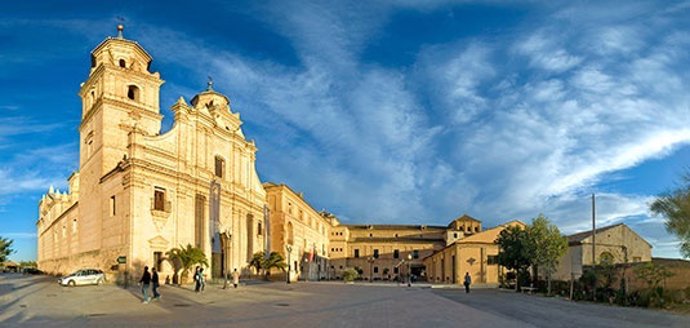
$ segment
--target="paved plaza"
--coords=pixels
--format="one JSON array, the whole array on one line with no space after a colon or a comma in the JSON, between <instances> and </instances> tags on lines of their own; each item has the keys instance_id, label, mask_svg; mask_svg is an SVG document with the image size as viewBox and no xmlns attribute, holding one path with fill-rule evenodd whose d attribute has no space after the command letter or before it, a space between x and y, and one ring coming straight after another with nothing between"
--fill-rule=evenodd
<instances>
[{"instance_id":1,"label":"paved plaza","mask_svg":"<svg viewBox=\"0 0 690 328\"><path fill-rule=\"evenodd\" d=\"M517 294L493 289L478 289L468 295L459 289L433 289L421 287L406 288L394 285L346 284L337 282L284 284L280 283L259 283L242 286L238 289L225 290L211 284L203 294L197 294L188 288L162 287L162 300L148 304L141 304L141 296L136 286L126 289L110 285L69 288L58 286L52 277L10 275L0 275L0 327L138 327L184 327L188 326L221 327L499 327L690 327L690 317L652 310L568 302L560 299Z\"/></svg>"}]
</instances>

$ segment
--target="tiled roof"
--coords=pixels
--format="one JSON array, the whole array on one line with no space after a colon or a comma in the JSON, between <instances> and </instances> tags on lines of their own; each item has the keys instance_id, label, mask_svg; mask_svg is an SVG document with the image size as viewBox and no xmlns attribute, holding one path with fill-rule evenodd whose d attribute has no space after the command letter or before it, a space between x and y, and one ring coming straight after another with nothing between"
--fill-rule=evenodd
<instances>
[{"instance_id":1,"label":"tiled roof","mask_svg":"<svg viewBox=\"0 0 690 328\"><path fill-rule=\"evenodd\" d=\"M591 230L587 230L589 231L585 231L577 233L567 236L569 244L570 243L578 243L591 236L592 234ZM619 226L624 225L623 223L619 223L614 225L602 227L596 229L596 234L600 233Z\"/></svg>"}]
</instances>

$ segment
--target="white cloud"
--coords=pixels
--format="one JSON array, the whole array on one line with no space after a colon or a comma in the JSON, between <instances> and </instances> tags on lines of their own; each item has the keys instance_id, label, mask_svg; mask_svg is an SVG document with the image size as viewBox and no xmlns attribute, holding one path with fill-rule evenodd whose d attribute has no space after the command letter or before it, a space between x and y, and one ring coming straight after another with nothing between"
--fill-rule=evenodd
<instances>
[{"instance_id":1,"label":"white cloud","mask_svg":"<svg viewBox=\"0 0 690 328\"><path fill-rule=\"evenodd\" d=\"M555 35L551 37L546 35L545 31L538 31L517 44L516 47L518 53L529 57L531 66L549 71L560 72L566 71L574 67L584 61L581 57L571 54L556 41Z\"/></svg>"}]
</instances>

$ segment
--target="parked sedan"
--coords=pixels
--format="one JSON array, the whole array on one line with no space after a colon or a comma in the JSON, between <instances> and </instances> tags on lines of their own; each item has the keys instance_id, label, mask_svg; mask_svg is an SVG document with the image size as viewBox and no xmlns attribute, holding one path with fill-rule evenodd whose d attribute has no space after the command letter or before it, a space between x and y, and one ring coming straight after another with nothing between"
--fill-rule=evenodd
<instances>
[{"instance_id":1,"label":"parked sedan","mask_svg":"<svg viewBox=\"0 0 690 328\"><path fill-rule=\"evenodd\" d=\"M79 285L87 285L92 284L99 285L103 283L105 279L104 274L101 270L91 269L83 269L75 272L71 274L58 279L58 282L60 285L73 287Z\"/></svg>"}]
</instances>

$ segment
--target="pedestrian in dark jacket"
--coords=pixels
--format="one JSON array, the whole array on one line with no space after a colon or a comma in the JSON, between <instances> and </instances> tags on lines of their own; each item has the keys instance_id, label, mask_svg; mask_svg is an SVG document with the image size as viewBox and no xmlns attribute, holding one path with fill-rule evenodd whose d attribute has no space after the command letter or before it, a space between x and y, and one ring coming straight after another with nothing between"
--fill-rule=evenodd
<instances>
[{"instance_id":1,"label":"pedestrian in dark jacket","mask_svg":"<svg viewBox=\"0 0 690 328\"><path fill-rule=\"evenodd\" d=\"M471 280L471 276L470 276L469 272L466 272L466 274L464 278L464 284L466 292L467 293L471 292L470 291L470 286L472 282Z\"/></svg>"},{"instance_id":2,"label":"pedestrian in dark jacket","mask_svg":"<svg viewBox=\"0 0 690 328\"><path fill-rule=\"evenodd\" d=\"M153 297L154 300L160 300L160 296L161 296L158 291L159 287L160 287L159 282L159 277L157 269L155 268L156 267L152 268L152 276L151 281L152 285Z\"/></svg>"},{"instance_id":3,"label":"pedestrian in dark jacket","mask_svg":"<svg viewBox=\"0 0 690 328\"><path fill-rule=\"evenodd\" d=\"M149 303L148 289L149 289L151 282L151 275L148 270L148 266L146 266L145 265L143 274L139 282L139 283L142 287L142 291L144 299L142 303L147 304Z\"/></svg>"},{"instance_id":4,"label":"pedestrian in dark jacket","mask_svg":"<svg viewBox=\"0 0 690 328\"><path fill-rule=\"evenodd\" d=\"M198 265L195 269L194 278L193 276L195 283L195 292L199 293L201 286L200 272L200 268Z\"/></svg>"}]
</instances>

